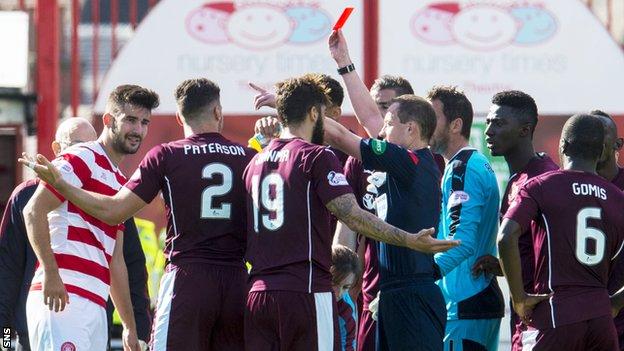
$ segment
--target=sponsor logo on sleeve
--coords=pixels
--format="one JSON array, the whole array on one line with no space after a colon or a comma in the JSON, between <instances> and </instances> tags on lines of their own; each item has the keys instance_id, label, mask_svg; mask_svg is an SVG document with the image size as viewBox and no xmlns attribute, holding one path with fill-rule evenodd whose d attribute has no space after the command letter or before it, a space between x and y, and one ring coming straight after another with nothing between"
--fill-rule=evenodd
<instances>
[{"instance_id":1,"label":"sponsor logo on sleeve","mask_svg":"<svg viewBox=\"0 0 624 351\"><path fill-rule=\"evenodd\" d=\"M449 208L457 206L468 201L469 201L470 197L468 193L461 191L457 190L459 191L454 191L450 196L448 202L448 206Z\"/></svg>"},{"instance_id":2,"label":"sponsor logo on sleeve","mask_svg":"<svg viewBox=\"0 0 624 351\"><path fill-rule=\"evenodd\" d=\"M387 147L387 142L384 140L371 139L370 144L372 150L375 154L380 155L384 153Z\"/></svg>"},{"instance_id":3,"label":"sponsor logo on sleeve","mask_svg":"<svg viewBox=\"0 0 624 351\"><path fill-rule=\"evenodd\" d=\"M346 178L344 174L338 172L332 171L330 172L329 172L327 177L330 185L335 186L343 186L348 185L348 183Z\"/></svg>"},{"instance_id":4,"label":"sponsor logo on sleeve","mask_svg":"<svg viewBox=\"0 0 624 351\"><path fill-rule=\"evenodd\" d=\"M60 172L65 173L72 173L73 171L73 166L67 161L63 159L57 159L52 162L53 164Z\"/></svg>"}]
</instances>

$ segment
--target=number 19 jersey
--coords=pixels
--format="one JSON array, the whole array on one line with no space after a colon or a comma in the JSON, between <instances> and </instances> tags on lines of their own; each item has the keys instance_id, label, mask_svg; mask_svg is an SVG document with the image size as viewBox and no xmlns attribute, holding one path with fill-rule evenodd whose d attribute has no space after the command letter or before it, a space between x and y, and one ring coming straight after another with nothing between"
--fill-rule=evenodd
<instances>
[{"instance_id":1,"label":"number 19 jersey","mask_svg":"<svg viewBox=\"0 0 624 351\"><path fill-rule=\"evenodd\" d=\"M552 298L537 305L532 316L534 326L539 329L558 327L611 314L607 283L613 260L621 253L624 239L624 194L617 187L595 174L569 170L558 170L549 172L529 180L520 190L504 217L519 223L523 230L531 229L531 221L535 220L537 226L532 230L535 259L535 293L554 293Z\"/></svg>"},{"instance_id":2,"label":"number 19 jersey","mask_svg":"<svg viewBox=\"0 0 624 351\"><path fill-rule=\"evenodd\" d=\"M250 274L251 292L276 290L312 293L331 291L331 247L333 234L331 230L331 217L326 204L338 197L352 192L342 172L342 168L334 153L322 146L312 144L298 138L292 139L275 139L260 153L253 158L245 171L245 180L247 191L248 242L246 257L252 267Z\"/></svg>"},{"instance_id":3,"label":"number 19 jersey","mask_svg":"<svg viewBox=\"0 0 624 351\"><path fill-rule=\"evenodd\" d=\"M219 133L196 134L187 138L160 145L151 149L141 162L137 170L125 186L147 203L151 202L161 190L164 198L168 220L165 253L172 264L194 263L209 263L228 266L243 266L246 230L245 192L242 177L244 169L255 152L225 138Z\"/></svg>"}]
</instances>

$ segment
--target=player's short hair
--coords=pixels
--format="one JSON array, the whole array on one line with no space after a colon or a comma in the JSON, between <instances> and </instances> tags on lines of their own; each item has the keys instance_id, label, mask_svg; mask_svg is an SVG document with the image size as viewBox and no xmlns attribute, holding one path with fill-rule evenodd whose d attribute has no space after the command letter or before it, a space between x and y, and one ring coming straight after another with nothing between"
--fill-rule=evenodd
<instances>
[{"instance_id":1,"label":"player's short hair","mask_svg":"<svg viewBox=\"0 0 624 351\"><path fill-rule=\"evenodd\" d=\"M397 116L402 124L411 121L413 121L417 123L420 129L421 137L428 142L431 138L436 128L436 116L432 106L426 99L411 94L407 94L396 97L392 101L392 103L398 103Z\"/></svg>"},{"instance_id":2,"label":"player's short hair","mask_svg":"<svg viewBox=\"0 0 624 351\"><path fill-rule=\"evenodd\" d=\"M565 145L565 154L570 157L576 157L587 160L597 160L601 155L604 143L604 125L598 116L587 114L576 114L569 118L563 127L561 136L561 140Z\"/></svg>"},{"instance_id":3,"label":"player's short hair","mask_svg":"<svg viewBox=\"0 0 624 351\"><path fill-rule=\"evenodd\" d=\"M591 111L590 110L589 114L596 116L602 117L608 119L610 122L608 128L612 129L616 136L617 136L618 132L617 129L617 125L615 121L612 116L607 113L603 111L598 109L595 109Z\"/></svg>"},{"instance_id":4,"label":"player's short hair","mask_svg":"<svg viewBox=\"0 0 624 351\"><path fill-rule=\"evenodd\" d=\"M439 100L443 105L443 112L446 118L449 123L458 118L462 120L463 124L461 132L461 135L467 139L470 137L470 132L473 119L473 110L472 105L462 90L455 86L447 86L439 85L434 87L428 92L427 97L430 101Z\"/></svg>"},{"instance_id":5,"label":"player's short hair","mask_svg":"<svg viewBox=\"0 0 624 351\"><path fill-rule=\"evenodd\" d=\"M205 78L196 78L194 79L188 79L179 84L176 88L174 94L179 111L179 112L185 119L194 120L198 118L207 106L220 99L220 89L217 84Z\"/></svg>"},{"instance_id":6,"label":"player's short hair","mask_svg":"<svg viewBox=\"0 0 624 351\"><path fill-rule=\"evenodd\" d=\"M599 116L605 117L610 119L613 120L612 116L603 111L598 109L594 109L589 112L589 114Z\"/></svg>"},{"instance_id":7,"label":"player's short hair","mask_svg":"<svg viewBox=\"0 0 624 351\"><path fill-rule=\"evenodd\" d=\"M332 263L330 270L332 277L332 285L336 286L342 282L350 273L353 273L355 277L355 281L357 281L362 269L361 263L356 253L348 247L341 245L334 245L332 248Z\"/></svg>"},{"instance_id":8,"label":"player's short hair","mask_svg":"<svg viewBox=\"0 0 624 351\"><path fill-rule=\"evenodd\" d=\"M335 79L330 76L325 74L319 73L319 77L320 77L324 84L329 90L328 94L330 101L333 106L341 107L344 100L344 90L340 83Z\"/></svg>"},{"instance_id":9,"label":"player's short hair","mask_svg":"<svg viewBox=\"0 0 624 351\"><path fill-rule=\"evenodd\" d=\"M113 115L118 115L126 104L132 105L136 107L141 107L150 110L150 111L159 106L159 97L157 93L149 89L136 85L119 85L109 95L107 102L106 109L107 112Z\"/></svg>"},{"instance_id":10,"label":"player's short hair","mask_svg":"<svg viewBox=\"0 0 624 351\"><path fill-rule=\"evenodd\" d=\"M538 123L538 109L534 99L529 95L521 91L515 90L509 90L507 91L502 91L494 95L491 102L494 104L507 107L513 109L514 117L518 119L523 123L530 123L533 133Z\"/></svg>"},{"instance_id":11,"label":"player's short hair","mask_svg":"<svg viewBox=\"0 0 624 351\"><path fill-rule=\"evenodd\" d=\"M317 74L307 74L300 77L289 78L276 84L276 108L278 113L278 117L286 126L296 126L303 122L307 114L312 107L328 106L330 104L329 89Z\"/></svg>"},{"instance_id":12,"label":"player's short hair","mask_svg":"<svg viewBox=\"0 0 624 351\"><path fill-rule=\"evenodd\" d=\"M397 96L408 94L414 94L414 90L408 80L400 76L387 75L383 75L376 79L371 87L371 91L378 91L386 89L390 89L394 91Z\"/></svg>"}]
</instances>

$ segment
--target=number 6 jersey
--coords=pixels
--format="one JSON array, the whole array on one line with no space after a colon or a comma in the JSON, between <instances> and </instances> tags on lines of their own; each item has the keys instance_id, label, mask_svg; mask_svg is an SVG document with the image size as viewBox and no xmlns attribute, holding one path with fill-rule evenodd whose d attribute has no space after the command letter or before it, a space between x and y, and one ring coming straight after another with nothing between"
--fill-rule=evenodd
<instances>
[{"instance_id":1,"label":"number 6 jersey","mask_svg":"<svg viewBox=\"0 0 624 351\"><path fill-rule=\"evenodd\" d=\"M534 326L539 329L553 328L611 314L607 284L613 261L621 253L624 239L624 194L614 185L595 174L570 170L557 170L540 175L530 180L522 187L504 217L516 221L524 231L530 229L532 219L537 224L532 231L535 260L535 293L554 293L552 298L537 305L532 316Z\"/></svg>"},{"instance_id":2,"label":"number 6 jersey","mask_svg":"<svg viewBox=\"0 0 624 351\"><path fill-rule=\"evenodd\" d=\"M262 291L279 290L312 293L331 291L331 247L333 234L330 229L331 221L330 213L325 205L337 197L353 192L342 172L342 168L334 153L323 146L315 145L298 138L293 139L275 139L260 153L253 158L245 172L245 180L248 196L247 216L248 220L248 243L246 257L251 264L251 291Z\"/></svg>"},{"instance_id":3,"label":"number 6 jersey","mask_svg":"<svg viewBox=\"0 0 624 351\"><path fill-rule=\"evenodd\" d=\"M125 186L147 203L151 202L161 190L165 202L168 221L165 253L172 264L192 263L212 263L218 265L242 266L245 247L246 227L245 196L243 174L245 167L256 152L229 140L217 133L206 133L159 145L149 151L134 174Z\"/></svg>"}]
</instances>

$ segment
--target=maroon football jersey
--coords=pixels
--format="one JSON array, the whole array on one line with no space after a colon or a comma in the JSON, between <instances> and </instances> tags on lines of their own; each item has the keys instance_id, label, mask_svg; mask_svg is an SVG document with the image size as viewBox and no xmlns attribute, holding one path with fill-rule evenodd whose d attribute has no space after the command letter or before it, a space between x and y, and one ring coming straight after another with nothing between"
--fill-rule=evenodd
<instances>
[{"instance_id":1,"label":"maroon football jersey","mask_svg":"<svg viewBox=\"0 0 624 351\"><path fill-rule=\"evenodd\" d=\"M536 176L550 171L559 169L558 165L548 156L544 154L539 154L530 160L525 169L520 172L513 174L509 179L502 201L500 212L502 218L515 198L521 186L525 184L528 180ZM532 292L533 288L534 261L533 246L530 229L519 238L518 246L519 245L524 287L526 292Z\"/></svg>"},{"instance_id":2,"label":"maroon football jersey","mask_svg":"<svg viewBox=\"0 0 624 351\"><path fill-rule=\"evenodd\" d=\"M203 262L221 265L243 265L246 236L246 208L243 175L244 170L255 151L228 140L218 133L209 133L190 136L185 139L159 145L150 150L140 164L138 169L125 186L147 203L151 202L161 190L165 202L168 222L165 252L170 262L177 264L192 262Z\"/></svg>"},{"instance_id":3,"label":"maroon football jersey","mask_svg":"<svg viewBox=\"0 0 624 351\"><path fill-rule=\"evenodd\" d=\"M608 289L610 295L612 295L621 289L624 285L624 255L619 255L618 257L614 262L611 274L609 278ZM621 310L614 320L618 334L619 335L624 335L624 310ZM620 168L615 178L611 182L621 190L624 191L624 168Z\"/></svg>"},{"instance_id":4,"label":"maroon football jersey","mask_svg":"<svg viewBox=\"0 0 624 351\"><path fill-rule=\"evenodd\" d=\"M539 329L556 327L611 314L607 283L613 259L620 253L624 238L624 219L621 215L624 209L624 193L612 184L595 174L569 170L558 170L549 172L529 180L520 190L505 216L519 223L525 232L534 220L537 224L532 233L536 260L534 282L534 292L539 293L555 292L552 298L537 305L533 313L533 326Z\"/></svg>"},{"instance_id":5,"label":"maroon football jersey","mask_svg":"<svg viewBox=\"0 0 624 351\"><path fill-rule=\"evenodd\" d=\"M612 181L612 183L618 187L619 189L624 190L624 168L619 168L619 170L616 176Z\"/></svg>"},{"instance_id":6,"label":"maroon football jersey","mask_svg":"<svg viewBox=\"0 0 624 351\"><path fill-rule=\"evenodd\" d=\"M372 213L375 213L374 206L375 194L366 190L369 185L367 178L374 172L364 169L361 161L353 157L349 157L344 168L345 175L348 182L351 186L358 202L362 208ZM377 243L375 240L364 237L364 263L362 281L362 288L363 308L368 309L369 303L374 300L378 292L379 270L378 271Z\"/></svg>"},{"instance_id":7,"label":"maroon football jersey","mask_svg":"<svg viewBox=\"0 0 624 351\"><path fill-rule=\"evenodd\" d=\"M331 292L331 247L333 234L330 230L331 220L326 204L338 197L352 192L342 172L342 168L333 152L322 146L312 144L298 138L292 139L275 139L260 153L253 158L245 171L245 180L247 192L248 242L246 257L252 266L250 274L251 291L282 290L304 292Z\"/></svg>"}]
</instances>

